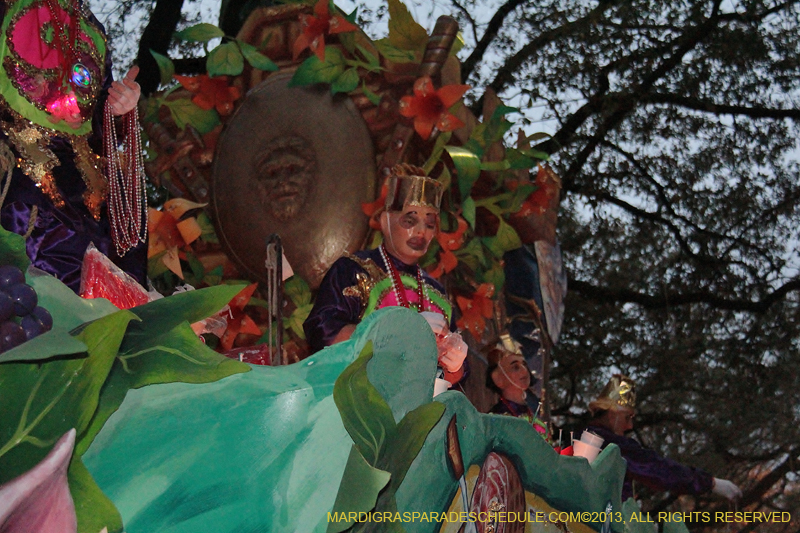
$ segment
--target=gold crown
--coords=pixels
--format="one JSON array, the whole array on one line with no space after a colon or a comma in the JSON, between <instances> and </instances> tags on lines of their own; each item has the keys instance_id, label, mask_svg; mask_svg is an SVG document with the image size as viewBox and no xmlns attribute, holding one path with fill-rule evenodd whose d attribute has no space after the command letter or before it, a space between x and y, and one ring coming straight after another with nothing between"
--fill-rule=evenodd
<instances>
[{"instance_id":1,"label":"gold crown","mask_svg":"<svg viewBox=\"0 0 800 533\"><path fill-rule=\"evenodd\" d=\"M622 407L635 408L636 400L635 383L628 377L621 374L614 374L595 401L590 402L589 409L593 415L600 411L611 409L617 406Z\"/></svg>"},{"instance_id":2,"label":"gold crown","mask_svg":"<svg viewBox=\"0 0 800 533\"><path fill-rule=\"evenodd\" d=\"M511 337L509 333L504 333L499 336L499 341L497 344L497 348L501 349L510 354L515 355L523 355L522 349L522 345Z\"/></svg>"},{"instance_id":3,"label":"gold crown","mask_svg":"<svg viewBox=\"0 0 800 533\"><path fill-rule=\"evenodd\" d=\"M437 180L427 177L421 168L406 164L398 164L391 168L391 174L387 180L387 186L386 209L390 211L400 211L409 206L420 206L433 208L439 212L443 191L442 183Z\"/></svg>"},{"instance_id":4,"label":"gold crown","mask_svg":"<svg viewBox=\"0 0 800 533\"><path fill-rule=\"evenodd\" d=\"M522 345L511 337L509 333L502 333L496 340L489 343L489 351L487 357L490 366L498 365L501 360L509 356L523 356Z\"/></svg>"}]
</instances>

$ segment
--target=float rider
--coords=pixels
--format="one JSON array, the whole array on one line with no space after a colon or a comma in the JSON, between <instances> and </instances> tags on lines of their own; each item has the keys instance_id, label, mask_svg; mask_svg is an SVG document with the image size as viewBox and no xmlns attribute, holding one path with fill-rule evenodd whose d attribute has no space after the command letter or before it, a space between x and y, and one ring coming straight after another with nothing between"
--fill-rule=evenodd
<instances>
[{"instance_id":1,"label":"float rider","mask_svg":"<svg viewBox=\"0 0 800 533\"><path fill-rule=\"evenodd\" d=\"M439 229L439 214L443 188L440 182L427 176L421 168L402 163L392 168L391 174L387 179L387 192L384 209L378 213L383 242L378 248L345 255L337 260L327 272L320 286L313 308L304 324L304 328L312 353L330 345L349 339L360 321L375 310L389 306L401 306L420 312L432 327L436 336L439 351L438 362L444 378L452 384L459 382L464 376L464 362L468 348L453 326L452 306L446 297L444 287L418 265Z\"/></svg>"}]
</instances>

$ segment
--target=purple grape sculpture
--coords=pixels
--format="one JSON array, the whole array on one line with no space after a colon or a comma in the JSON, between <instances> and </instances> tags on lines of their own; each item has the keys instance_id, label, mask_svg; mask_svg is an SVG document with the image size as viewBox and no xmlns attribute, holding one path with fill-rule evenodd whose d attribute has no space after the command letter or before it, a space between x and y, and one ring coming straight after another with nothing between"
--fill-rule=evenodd
<instances>
[{"instance_id":1,"label":"purple grape sculpture","mask_svg":"<svg viewBox=\"0 0 800 533\"><path fill-rule=\"evenodd\" d=\"M46 309L38 305L38 297L34 289L25 283L24 273L18 268L12 265L2 265L0 269L0 353L10 350L35 337L50 330L53 324L52 316Z\"/></svg>"}]
</instances>

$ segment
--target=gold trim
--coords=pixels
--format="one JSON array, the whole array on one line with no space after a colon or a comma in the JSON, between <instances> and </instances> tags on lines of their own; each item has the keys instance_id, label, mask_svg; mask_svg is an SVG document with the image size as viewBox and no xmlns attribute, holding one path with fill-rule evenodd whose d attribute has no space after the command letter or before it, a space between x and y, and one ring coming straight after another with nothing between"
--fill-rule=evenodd
<instances>
[{"instance_id":1,"label":"gold trim","mask_svg":"<svg viewBox=\"0 0 800 533\"><path fill-rule=\"evenodd\" d=\"M86 186L86 190L83 196L85 205L96 221L100 219L102 206L105 200L107 191L107 181L102 168L102 158L91 149L88 142L89 134L81 136L65 134L43 127L24 118L11 108L4 99L0 96L0 110L7 112L13 121L0 120L0 124L19 155L17 165L48 197L56 207L61 208L66 204L59 192L52 171L61 164L58 158L49 147L52 137L59 137L65 140L72 148L75 164Z\"/></svg>"},{"instance_id":2,"label":"gold trim","mask_svg":"<svg viewBox=\"0 0 800 533\"><path fill-rule=\"evenodd\" d=\"M373 282L373 286L389 276L389 275L370 258L364 259L349 253L345 253L343 257L345 257L355 262L363 269L364 269Z\"/></svg>"},{"instance_id":3,"label":"gold trim","mask_svg":"<svg viewBox=\"0 0 800 533\"><path fill-rule=\"evenodd\" d=\"M83 195L84 203L95 220L100 219L102 205L106 197L108 186L107 179L101 169L102 161L101 157L94 153L89 145L86 137L78 137L72 140L72 145L75 155L75 163L86 185L86 190Z\"/></svg>"},{"instance_id":4,"label":"gold trim","mask_svg":"<svg viewBox=\"0 0 800 533\"><path fill-rule=\"evenodd\" d=\"M363 319L363 314L369 302L369 297L371 292L375 285L374 281L366 274L360 272L356 274L356 284L357 285L345 288L342 292L343 295L347 297L359 297L361 304L361 311L359 315L359 320Z\"/></svg>"}]
</instances>

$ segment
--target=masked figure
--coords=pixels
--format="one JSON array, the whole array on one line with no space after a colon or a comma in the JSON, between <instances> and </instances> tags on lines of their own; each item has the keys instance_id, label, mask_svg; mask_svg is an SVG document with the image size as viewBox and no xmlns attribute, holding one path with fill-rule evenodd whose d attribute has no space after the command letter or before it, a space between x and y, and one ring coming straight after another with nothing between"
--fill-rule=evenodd
<instances>
[{"instance_id":1,"label":"masked figure","mask_svg":"<svg viewBox=\"0 0 800 533\"><path fill-rule=\"evenodd\" d=\"M33 265L52 274L77 291L84 252L91 242L141 282L145 281L146 268L144 184L135 107L141 92L134 79L138 70L135 66L121 82L112 82L110 63L103 27L80 0L16 0L0 3L0 60L0 146L3 156L0 164L3 181L10 176L9 190L2 204L2 227L26 237L26 251ZM121 164L117 150L115 117L123 116L123 128L134 133L126 163ZM101 158L104 140L110 143L114 157Z\"/></svg>"},{"instance_id":2,"label":"masked figure","mask_svg":"<svg viewBox=\"0 0 800 533\"><path fill-rule=\"evenodd\" d=\"M532 374L523 354L522 346L506 333L501 335L495 347L491 349L487 357L489 364L486 374L486 386L500 395L500 400L491 408L490 413L500 414L523 418L529 422L535 430L546 438L548 434L547 427L539 417L540 407L540 399L529 390L532 380Z\"/></svg>"},{"instance_id":3,"label":"masked figure","mask_svg":"<svg viewBox=\"0 0 800 533\"><path fill-rule=\"evenodd\" d=\"M674 495L689 494L698 495L710 492L731 500L741 497L742 493L736 485L727 480L715 478L704 470L684 465L664 457L655 451L644 447L634 439L624 436L633 429L636 399L635 384L628 376L618 374L613 376L596 399L589 404L589 409L593 417L587 429L604 439L603 448L611 442L619 446L622 456L627 461L627 469L622 494L623 501L634 495L633 482L640 483L654 490L670 492Z\"/></svg>"},{"instance_id":4,"label":"masked figure","mask_svg":"<svg viewBox=\"0 0 800 533\"><path fill-rule=\"evenodd\" d=\"M306 336L313 352L349 338L360 321L375 310L388 306L403 306L423 313L436 334L439 347L439 363L447 380L454 384L463 377L463 364L467 349L459 334L451 331L453 322L452 307L445 294L444 288L417 265L426 252L439 227L439 210L442 192L441 183L424 175L422 169L408 165L396 165L387 181L388 189L385 210L379 214L384 243L376 249L347 254L334 263L323 279L313 308L304 325Z\"/></svg>"}]
</instances>

